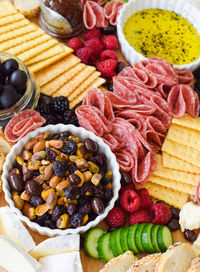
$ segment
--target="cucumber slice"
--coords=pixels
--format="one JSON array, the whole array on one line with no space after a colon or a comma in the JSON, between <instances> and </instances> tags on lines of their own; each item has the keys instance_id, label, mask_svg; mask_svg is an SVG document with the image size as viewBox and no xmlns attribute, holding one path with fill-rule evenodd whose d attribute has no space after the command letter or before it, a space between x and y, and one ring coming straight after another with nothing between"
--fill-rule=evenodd
<instances>
[{"instance_id":1,"label":"cucumber slice","mask_svg":"<svg viewBox=\"0 0 200 272\"><path fill-rule=\"evenodd\" d=\"M135 239L135 234L136 230L139 225L137 224L132 225L130 228L129 226L128 237L127 242L128 240L128 246L129 250L133 251L136 255L137 253L138 255L139 251L136 246Z\"/></svg>"},{"instance_id":2,"label":"cucumber slice","mask_svg":"<svg viewBox=\"0 0 200 272\"><path fill-rule=\"evenodd\" d=\"M91 257L99 259L99 255L97 249L97 244L99 237L103 235L105 233L103 229L99 228L92 228L87 234L84 241L84 249L87 255Z\"/></svg>"},{"instance_id":3,"label":"cucumber slice","mask_svg":"<svg viewBox=\"0 0 200 272\"><path fill-rule=\"evenodd\" d=\"M158 244L161 250L162 251L163 251L167 250L169 246L173 244L173 239L172 234L170 230L167 226L159 226L157 237L158 241Z\"/></svg>"},{"instance_id":4,"label":"cucumber slice","mask_svg":"<svg viewBox=\"0 0 200 272\"><path fill-rule=\"evenodd\" d=\"M125 227L121 230L120 237L120 241L121 247L123 251L124 252L125 252L129 250L128 243L128 237L129 227Z\"/></svg>"},{"instance_id":5,"label":"cucumber slice","mask_svg":"<svg viewBox=\"0 0 200 272\"><path fill-rule=\"evenodd\" d=\"M121 228L120 228L116 230L112 232L111 231L110 238L110 246L115 257L120 256L118 255L123 254L123 251L121 247L120 240Z\"/></svg>"},{"instance_id":6,"label":"cucumber slice","mask_svg":"<svg viewBox=\"0 0 200 272\"><path fill-rule=\"evenodd\" d=\"M101 259L106 262L107 262L111 259L115 257L110 247L110 242L109 244L110 237L110 233L106 233L104 234L99 238L98 242L97 249L100 259Z\"/></svg>"},{"instance_id":7,"label":"cucumber slice","mask_svg":"<svg viewBox=\"0 0 200 272\"><path fill-rule=\"evenodd\" d=\"M142 247L144 248L144 252L147 253L154 253L155 251L151 241L151 230L154 225L151 223L146 223L146 224L143 229L142 232Z\"/></svg>"},{"instance_id":8,"label":"cucumber slice","mask_svg":"<svg viewBox=\"0 0 200 272\"><path fill-rule=\"evenodd\" d=\"M143 254L144 250L142 243L142 232L146 224L147 223L142 223L140 224L139 224L136 230L135 235L135 242L136 246L141 254L142 252Z\"/></svg>"},{"instance_id":9,"label":"cucumber slice","mask_svg":"<svg viewBox=\"0 0 200 272\"><path fill-rule=\"evenodd\" d=\"M154 225L151 230L151 240L154 250L154 252L161 252L161 249L159 248L157 236L159 227L159 225Z\"/></svg>"}]
</instances>

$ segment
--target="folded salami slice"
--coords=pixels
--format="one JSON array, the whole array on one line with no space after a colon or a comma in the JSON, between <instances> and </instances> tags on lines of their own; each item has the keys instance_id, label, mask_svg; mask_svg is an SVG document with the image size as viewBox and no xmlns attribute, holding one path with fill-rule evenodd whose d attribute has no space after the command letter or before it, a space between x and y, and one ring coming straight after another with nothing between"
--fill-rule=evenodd
<instances>
[{"instance_id":1,"label":"folded salami slice","mask_svg":"<svg viewBox=\"0 0 200 272\"><path fill-rule=\"evenodd\" d=\"M158 85L156 89L158 90L158 91L162 96L166 101L171 90L174 85L172 84L173 85L167 84L162 83Z\"/></svg>"},{"instance_id":2,"label":"folded salami slice","mask_svg":"<svg viewBox=\"0 0 200 272\"><path fill-rule=\"evenodd\" d=\"M116 25L117 23L117 19L119 12L122 7L124 3L120 1L114 1L107 3L104 8L104 12L105 16L109 21L111 25Z\"/></svg>"},{"instance_id":3,"label":"folded salami slice","mask_svg":"<svg viewBox=\"0 0 200 272\"><path fill-rule=\"evenodd\" d=\"M119 148L118 140L110 133L108 134L103 135L103 139L106 144L108 144L112 151L117 150L115 149Z\"/></svg>"},{"instance_id":4,"label":"folded salami slice","mask_svg":"<svg viewBox=\"0 0 200 272\"><path fill-rule=\"evenodd\" d=\"M193 75L190 71L186 70L180 70L176 69L176 72L178 76L178 82L179 84L183 84L192 85L194 79Z\"/></svg>"},{"instance_id":5,"label":"folded salami slice","mask_svg":"<svg viewBox=\"0 0 200 272\"><path fill-rule=\"evenodd\" d=\"M134 160L132 155L127 151L123 149L120 150L116 152L115 153L117 159L117 163L118 162L120 167L120 171L127 172L129 172L134 166Z\"/></svg>"},{"instance_id":6,"label":"folded salami slice","mask_svg":"<svg viewBox=\"0 0 200 272\"><path fill-rule=\"evenodd\" d=\"M138 100L138 93L135 91L133 91L134 86L131 86L131 90L125 83L126 83L126 79L122 77L114 77L113 80L113 89L114 89L113 93L118 96L122 99L130 102L128 103L131 104L136 104ZM128 80L127 83L128 85Z\"/></svg>"}]
</instances>

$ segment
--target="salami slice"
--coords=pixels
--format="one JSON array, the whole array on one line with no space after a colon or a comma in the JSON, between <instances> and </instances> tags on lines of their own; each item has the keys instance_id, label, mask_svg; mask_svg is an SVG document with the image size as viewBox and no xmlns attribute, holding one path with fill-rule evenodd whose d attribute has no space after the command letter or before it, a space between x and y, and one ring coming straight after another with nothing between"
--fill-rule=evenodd
<instances>
[{"instance_id":1,"label":"salami slice","mask_svg":"<svg viewBox=\"0 0 200 272\"><path fill-rule=\"evenodd\" d=\"M104 8L104 12L105 16L109 21L111 25L116 25L117 23L117 19L119 12L122 7L124 3L120 1L113 1L111 2L106 4Z\"/></svg>"},{"instance_id":2,"label":"salami slice","mask_svg":"<svg viewBox=\"0 0 200 272\"><path fill-rule=\"evenodd\" d=\"M180 70L176 69L176 72L178 76L178 83L181 84L192 85L194 79L193 75L190 71L186 70Z\"/></svg>"},{"instance_id":3,"label":"salami slice","mask_svg":"<svg viewBox=\"0 0 200 272\"><path fill-rule=\"evenodd\" d=\"M116 150L118 147L118 142L116 138L110 133L108 134L103 135L103 139L106 144L108 144L112 151Z\"/></svg>"},{"instance_id":4,"label":"salami slice","mask_svg":"<svg viewBox=\"0 0 200 272\"><path fill-rule=\"evenodd\" d=\"M28 132L33 131L38 128L42 126L46 121L42 116L35 116L31 118L33 119L29 122L30 126L28 128L26 125L25 129L26 128L23 133L19 136L18 140L19 140L25 136Z\"/></svg>"},{"instance_id":5,"label":"salami slice","mask_svg":"<svg viewBox=\"0 0 200 272\"><path fill-rule=\"evenodd\" d=\"M124 150L120 150L115 153L117 160L118 164L119 162L120 167L120 171L127 172L129 172L134 166L134 160L132 155L127 151L123 149Z\"/></svg>"},{"instance_id":6,"label":"salami slice","mask_svg":"<svg viewBox=\"0 0 200 272\"><path fill-rule=\"evenodd\" d=\"M136 103L138 100L138 93L135 91L133 91L133 85L132 87L131 85L132 89L128 89L130 88L125 85L125 79L121 77L114 77L113 80L113 93L118 96L122 99L126 101L129 101L129 104L136 104Z\"/></svg>"},{"instance_id":7,"label":"salami slice","mask_svg":"<svg viewBox=\"0 0 200 272\"><path fill-rule=\"evenodd\" d=\"M162 96L166 101L171 90L174 85L167 84L162 83L158 85L157 88L158 91Z\"/></svg>"}]
</instances>

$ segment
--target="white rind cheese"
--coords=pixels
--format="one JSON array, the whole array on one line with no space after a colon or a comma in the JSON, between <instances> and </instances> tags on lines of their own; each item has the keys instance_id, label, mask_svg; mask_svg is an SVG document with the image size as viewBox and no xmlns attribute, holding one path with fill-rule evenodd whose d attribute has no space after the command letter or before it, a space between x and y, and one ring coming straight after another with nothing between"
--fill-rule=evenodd
<instances>
[{"instance_id":1,"label":"white rind cheese","mask_svg":"<svg viewBox=\"0 0 200 272\"><path fill-rule=\"evenodd\" d=\"M29 272L40 272L41 266L39 262L13 242L9 237L2 235L0 235L0 265L8 271L11 272L22 272L20 271Z\"/></svg>"},{"instance_id":2,"label":"white rind cheese","mask_svg":"<svg viewBox=\"0 0 200 272\"><path fill-rule=\"evenodd\" d=\"M40 243L34 250L30 252L31 255L37 259L39 259L42 257L43 257L56 254L64 253L72 251L78 251L80 247L80 236L77 234L73 235L71 235L59 236L51 238L48 239Z\"/></svg>"},{"instance_id":3,"label":"white rind cheese","mask_svg":"<svg viewBox=\"0 0 200 272\"><path fill-rule=\"evenodd\" d=\"M23 249L28 252L32 250L37 246L29 233L23 224L18 218L16 214L7 206L5 207L0 208L0 234L6 235L11 239L18 245Z\"/></svg>"},{"instance_id":4,"label":"white rind cheese","mask_svg":"<svg viewBox=\"0 0 200 272\"><path fill-rule=\"evenodd\" d=\"M196 205L192 202L187 202L182 208L180 212L179 222L181 227L181 228L182 233L185 229L187 229L191 230L200 228L200 206L198 205Z\"/></svg>"},{"instance_id":5,"label":"white rind cheese","mask_svg":"<svg viewBox=\"0 0 200 272\"><path fill-rule=\"evenodd\" d=\"M80 258L80 254L79 251L73 251L75 252L71 252L53 255L44 257L39 260L41 261L39 261L42 266L40 272L58 272L62 271L73 272L83 272Z\"/></svg>"}]
</instances>

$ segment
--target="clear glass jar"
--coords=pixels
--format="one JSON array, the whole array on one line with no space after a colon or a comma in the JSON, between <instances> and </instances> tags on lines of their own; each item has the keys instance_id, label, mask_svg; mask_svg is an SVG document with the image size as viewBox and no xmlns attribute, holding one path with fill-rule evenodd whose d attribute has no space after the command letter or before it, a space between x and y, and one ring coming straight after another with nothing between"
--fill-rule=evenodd
<instances>
[{"instance_id":1,"label":"clear glass jar","mask_svg":"<svg viewBox=\"0 0 200 272\"><path fill-rule=\"evenodd\" d=\"M24 94L18 102L7 109L0 110L0 126L5 127L5 126L14 115L15 114L25 109L34 109L37 105L40 94L40 92L33 75L30 72L26 66L21 60L14 56L10 54L3 52L0 51L0 61L2 62L8 59L14 59L18 62L19 66L19 69L24 71L27 75L27 85L26 90Z\"/></svg>"}]
</instances>

